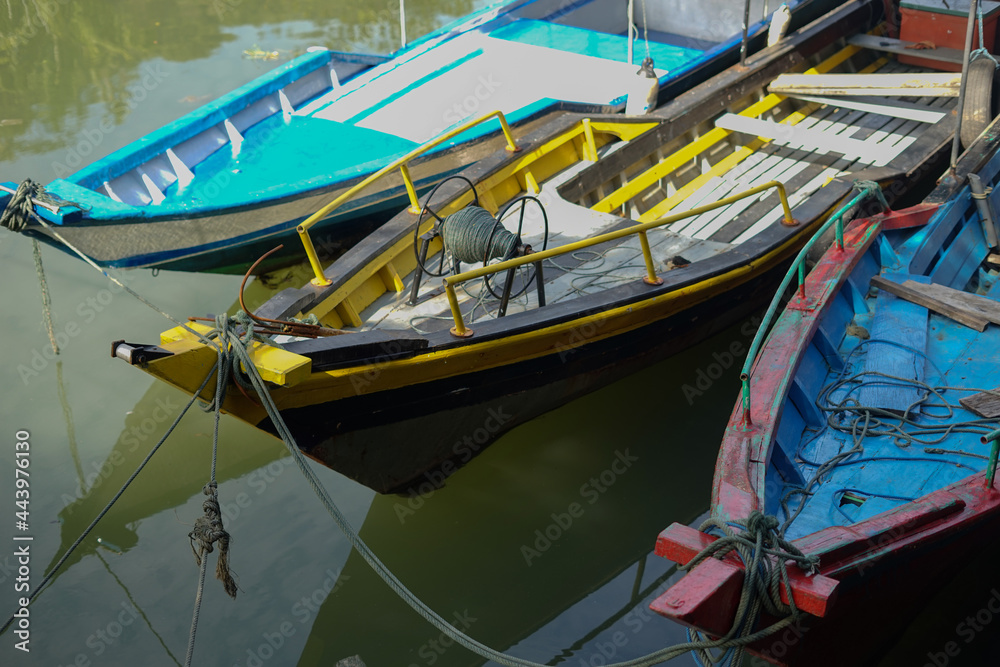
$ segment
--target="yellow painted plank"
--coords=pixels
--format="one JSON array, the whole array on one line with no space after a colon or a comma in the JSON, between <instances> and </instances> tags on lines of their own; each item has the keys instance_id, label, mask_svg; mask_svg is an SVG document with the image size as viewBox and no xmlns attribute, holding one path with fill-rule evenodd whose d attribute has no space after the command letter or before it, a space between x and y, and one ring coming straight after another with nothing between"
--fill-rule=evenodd
<instances>
[{"instance_id":1,"label":"yellow painted plank","mask_svg":"<svg viewBox=\"0 0 1000 667\"><path fill-rule=\"evenodd\" d=\"M601 212L612 212L660 179L694 159L703 152L733 133L720 128L714 128L694 142L677 151L624 185L594 205L592 209ZM822 74L842 63L862 49L855 46L848 46L814 67L806 70L806 74ZM786 98L777 94L770 94L739 112L741 116L756 117L772 109Z\"/></svg>"},{"instance_id":2,"label":"yellow painted plank","mask_svg":"<svg viewBox=\"0 0 1000 667\"><path fill-rule=\"evenodd\" d=\"M312 373L311 360L307 357L293 353L283 349L261 343L256 343L251 351L251 358L260 373L263 380L282 386L293 386L308 379Z\"/></svg>"},{"instance_id":3,"label":"yellow painted plank","mask_svg":"<svg viewBox=\"0 0 1000 667\"><path fill-rule=\"evenodd\" d=\"M354 306L349 296L336 306L335 311L340 318L347 326L356 327L360 327L363 322L358 311Z\"/></svg>"},{"instance_id":4,"label":"yellow painted plank","mask_svg":"<svg viewBox=\"0 0 1000 667\"><path fill-rule=\"evenodd\" d=\"M387 290L391 290L398 293L403 291L404 287L403 283L391 259L379 270L379 276Z\"/></svg>"},{"instance_id":5,"label":"yellow painted plank","mask_svg":"<svg viewBox=\"0 0 1000 667\"><path fill-rule=\"evenodd\" d=\"M647 222L663 216L700 188L713 177L720 176L733 168L771 140L763 137L758 137L745 146L725 158L710 169L686 184L672 196L660 202L636 219L640 222ZM794 125L802 121L810 114L821 106L811 102L798 111L794 112L779 123L785 125ZM861 70L862 73L876 70L887 62L887 58L880 58L867 67Z\"/></svg>"}]
</instances>

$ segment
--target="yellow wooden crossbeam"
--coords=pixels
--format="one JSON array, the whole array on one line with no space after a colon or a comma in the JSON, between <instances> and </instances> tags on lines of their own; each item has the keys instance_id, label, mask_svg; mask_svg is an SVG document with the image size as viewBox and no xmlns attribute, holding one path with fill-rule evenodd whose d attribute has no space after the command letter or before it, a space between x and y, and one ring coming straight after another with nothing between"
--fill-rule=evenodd
<instances>
[{"instance_id":1,"label":"yellow wooden crossbeam","mask_svg":"<svg viewBox=\"0 0 1000 667\"><path fill-rule=\"evenodd\" d=\"M688 163L709 148L730 135L731 131L720 128L714 128L694 142L677 151L630 181L594 205L591 209L602 212L612 212L657 181L678 168ZM842 49L826 60L807 70L805 74L815 74L826 73L860 51L860 47L851 45ZM777 94L770 94L740 112L739 116L756 117L772 109L786 98Z\"/></svg>"},{"instance_id":2,"label":"yellow wooden crossbeam","mask_svg":"<svg viewBox=\"0 0 1000 667\"><path fill-rule=\"evenodd\" d=\"M670 197L660 202L636 219L641 222L656 219L664 215L686 199L711 179L727 172L749 157L772 139L758 137L745 146L734 152L705 172L686 184ZM806 118L821 105L810 103L782 120L779 124L788 125L795 125ZM880 58L860 72L865 73L876 70L889 61L885 58Z\"/></svg>"}]
</instances>

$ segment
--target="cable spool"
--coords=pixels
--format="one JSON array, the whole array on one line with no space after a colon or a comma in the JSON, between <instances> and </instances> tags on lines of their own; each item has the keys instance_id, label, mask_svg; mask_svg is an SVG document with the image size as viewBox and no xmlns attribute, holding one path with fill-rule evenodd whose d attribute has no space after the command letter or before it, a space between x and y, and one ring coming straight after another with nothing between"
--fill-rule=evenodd
<instances>
[{"instance_id":1,"label":"cable spool","mask_svg":"<svg viewBox=\"0 0 1000 667\"><path fill-rule=\"evenodd\" d=\"M518 237L509 231L485 209L474 205L469 206L446 217L444 221L442 233L444 244L456 260L464 263L487 262L492 259L506 259L512 257L518 244Z\"/></svg>"}]
</instances>

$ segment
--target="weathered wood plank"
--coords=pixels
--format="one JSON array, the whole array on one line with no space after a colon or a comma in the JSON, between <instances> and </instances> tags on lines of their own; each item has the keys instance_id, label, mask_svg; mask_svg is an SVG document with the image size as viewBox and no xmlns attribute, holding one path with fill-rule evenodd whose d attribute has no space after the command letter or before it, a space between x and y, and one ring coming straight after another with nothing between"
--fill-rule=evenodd
<instances>
[{"instance_id":1,"label":"weathered wood plank","mask_svg":"<svg viewBox=\"0 0 1000 667\"><path fill-rule=\"evenodd\" d=\"M903 414L921 398L922 392L915 384L902 384L890 378L899 378L905 381L922 382L924 377L925 357L922 353L926 346L928 311L927 307L899 298L888 290L881 290L877 298L871 332L871 340L885 343L871 342L866 359L864 383L858 391L858 402L863 406L877 408Z\"/></svg>"},{"instance_id":2,"label":"weathered wood plank","mask_svg":"<svg viewBox=\"0 0 1000 667\"><path fill-rule=\"evenodd\" d=\"M885 74L881 73L863 74L784 74L776 78L769 86L769 92L784 94L799 94L845 96L894 95L913 96L958 97L961 78L960 73L925 73Z\"/></svg>"},{"instance_id":3,"label":"weathered wood plank","mask_svg":"<svg viewBox=\"0 0 1000 667\"><path fill-rule=\"evenodd\" d=\"M918 289L942 301L953 300L962 304L978 313L989 322L1000 325L1000 303L990 298L977 295L934 283L926 285L920 285L909 280L904 282L902 286Z\"/></svg>"},{"instance_id":4,"label":"weathered wood plank","mask_svg":"<svg viewBox=\"0 0 1000 667\"><path fill-rule=\"evenodd\" d=\"M989 321L979 312L969 308L961 303L952 303L930 296L924 292L887 279L881 276L874 276L871 283L880 289L891 293L906 300L926 307L980 332L984 330Z\"/></svg>"},{"instance_id":5,"label":"weathered wood plank","mask_svg":"<svg viewBox=\"0 0 1000 667\"><path fill-rule=\"evenodd\" d=\"M959 403L968 410L984 418L992 419L1000 416L1000 388L982 392L966 397L960 398Z\"/></svg>"},{"instance_id":6,"label":"weathered wood plank","mask_svg":"<svg viewBox=\"0 0 1000 667\"><path fill-rule=\"evenodd\" d=\"M959 65L963 64L963 55L960 50L946 47L938 47L929 49L923 48L919 49L911 48L917 43L896 39L867 34L858 34L847 40L850 44L864 48L898 54L911 56Z\"/></svg>"},{"instance_id":7,"label":"weathered wood plank","mask_svg":"<svg viewBox=\"0 0 1000 667\"><path fill-rule=\"evenodd\" d=\"M835 97L801 94L795 93L787 96L805 101L841 107L887 116L926 123L935 123L948 113L939 109L927 107L926 105L874 96Z\"/></svg>"}]
</instances>

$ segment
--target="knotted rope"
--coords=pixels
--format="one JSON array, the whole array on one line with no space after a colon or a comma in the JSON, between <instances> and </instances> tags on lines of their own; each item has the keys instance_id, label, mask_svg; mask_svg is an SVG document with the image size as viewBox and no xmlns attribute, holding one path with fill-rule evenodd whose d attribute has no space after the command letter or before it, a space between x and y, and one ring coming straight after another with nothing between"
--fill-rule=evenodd
<instances>
[{"instance_id":1,"label":"knotted rope","mask_svg":"<svg viewBox=\"0 0 1000 667\"><path fill-rule=\"evenodd\" d=\"M0 227L5 227L15 232L20 232L27 226L29 219L34 216L34 203L36 202L60 207L65 206L71 206L84 210L84 206L61 199L48 193L43 186L34 182L30 179L25 179L18 187L5 208L0 214Z\"/></svg>"},{"instance_id":2,"label":"knotted rope","mask_svg":"<svg viewBox=\"0 0 1000 667\"><path fill-rule=\"evenodd\" d=\"M740 665L746 645L773 633L799 619L801 615L790 594L787 605L780 598L780 587L783 583L786 591L791 591L786 564L791 561L810 574L815 573L819 561L818 556L807 556L782 536L777 518L754 510L743 523L736 521L726 522L714 517L705 521L699 528L703 533L713 529L723 532L723 536L704 549L688 563L678 568L687 572L709 557L722 558L735 550L744 564L745 574L742 590L733 625L728 633L719 640L724 651L714 655L709 648L694 648L693 652L702 665L730 664ZM762 609L772 616L783 619L761 631L753 631ZM705 642L706 638L696 631L690 631L689 635L696 643Z\"/></svg>"},{"instance_id":3,"label":"knotted rope","mask_svg":"<svg viewBox=\"0 0 1000 667\"><path fill-rule=\"evenodd\" d=\"M792 560L808 571L814 571L818 558L805 556L777 532L777 519L754 512L743 525L711 520L702 525L701 530L715 526L726 534L697 556L686 568L691 568L705 558L715 555L721 557L735 548L748 564L737 622L726 636L716 639L698 638L694 641L664 648L644 656L612 664L606 667L644 667L668 661L690 651L707 654L714 649L736 650L741 656L744 647L783 629L802 617L794 605L781 604L778 585L782 580L790 591L785 561ZM219 337L220 354L232 357L224 362L220 356L219 367L243 368L276 430L309 485L353 547L382 580L418 614L457 643L483 658L508 667L545 667L538 663L495 650L455 628L406 587L361 538L314 473L284 421L250 355L251 330L242 337L231 326L241 321L224 320L224 316L217 319L218 329L211 334ZM790 613L787 617L755 632L750 632L757 620L762 606L775 616ZM730 525L740 529L740 533L735 532Z\"/></svg>"},{"instance_id":4,"label":"knotted rope","mask_svg":"<svg viewBox=\"0 0 1000 667\"><path fill-rule=\"evenodd\" d=\"M208 409L214 410L214 430L210 481L203 489L203 493L209 497L203 503L204 515L196 520L193 529L188 535L199 571L199 576L185 663L185 667L191 667L202 600L207 563L206 556L214 550L214 544L218 542L219 552L215 575L223 584L225 591L231 598L235 599L238 587L232 575L229 560L230 534L224 529L217 493L216 475L220 417L230 376L239 377L240 373L234 373L234 356L232 346L242 344L248 347L252 342L253 330L249 316L244 312L241 320L247 333L245 343L230 329L231 319L224 313L216 317L216 327L206 336L210 340L216 338L217 362L205 381L216 371L216 391Z\"/></svg>"},{"instance_id":5,"label":"knotted rope","mask_svg":"<svg viewBox=\"0 0 1000 667\"><path fill-rule=\"evenodd\" d=\"M229 552L230 536L223 526L217 492L217 483L213 481L203 487L203 493L209 497L203 502L204 516L198 518L195 522L193 530L188 534L197 565L200 567L206 554L213 552L215 543L218 543L219 555L215 574L216 578L223 582L224 589L230 597L235 598L237 594L238 588L230 570L228 552Z\"/></svg>"}]
</instances>

